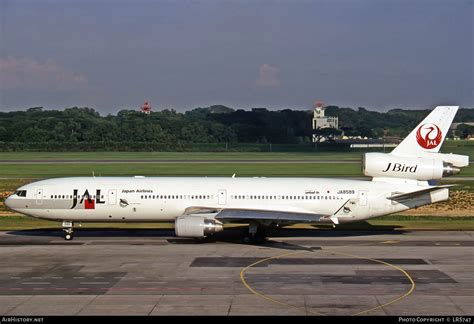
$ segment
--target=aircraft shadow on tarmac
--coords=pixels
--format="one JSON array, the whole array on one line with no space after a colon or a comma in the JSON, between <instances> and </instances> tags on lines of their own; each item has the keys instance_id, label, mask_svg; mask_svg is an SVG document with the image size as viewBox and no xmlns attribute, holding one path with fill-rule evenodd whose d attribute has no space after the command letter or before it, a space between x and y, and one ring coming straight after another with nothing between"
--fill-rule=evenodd
<instances>
[{"instance_id":1,"label":"aircraft shadow on tarmac","mask_svg":"<svg viewBox=\"0 0 474 324\"><path fill-rule=\"evenodd\" d=\"M233 228L229 228L208 238L200 239L184 238L176 237L173 229L131 228L132 229L114 228L80 228L75 229L75 234L76 240L71 242L76 242L82 238L121 238L123 242L127 242L127 238L135 239L144 238L162 238L170 244L192 244L215 243L227 243L240 244L244 235L248 233L248 227L245 225ZM279 242L276 238L303 238L340 237L356 237L386 234L400 235L408 232L400 229L400 226L377 225L372 225L366 222L345 225L341 224L335 229L329 226L323 228L319 225L314 228L292 228L268 229L265 231L266 239L257 244L272 247L295 249L307 249L296 245ZM49 238L55 240L63 238L63 232L57 228L51 228L49 229L35 229L10 231L6 234L33 239Z\"/></svg>"}]
</instances>

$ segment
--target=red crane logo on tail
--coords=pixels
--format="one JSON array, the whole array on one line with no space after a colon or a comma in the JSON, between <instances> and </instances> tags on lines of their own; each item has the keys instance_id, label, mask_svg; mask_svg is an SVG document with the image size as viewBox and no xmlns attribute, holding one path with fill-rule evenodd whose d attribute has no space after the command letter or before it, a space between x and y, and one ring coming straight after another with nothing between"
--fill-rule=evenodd
<instances>
[{"instance_id":1,"label":"red crane logo on tail","mask_svg":"<svg viewBox=\"0 0 474 324\"><path fill-rule=\"evenodd\" d=\"M433 149L440 145L442 138L442 133L438 126L434 124L422 124L418 129L416 133L416 138L418 143L422 148L427 149Z\"/></svg>"}]
</instances>

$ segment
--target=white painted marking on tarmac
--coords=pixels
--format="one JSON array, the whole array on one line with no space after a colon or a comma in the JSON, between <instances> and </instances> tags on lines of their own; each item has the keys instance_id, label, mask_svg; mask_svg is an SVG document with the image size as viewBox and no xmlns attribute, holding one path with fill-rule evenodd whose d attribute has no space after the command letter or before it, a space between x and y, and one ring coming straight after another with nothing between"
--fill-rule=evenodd
<instances>
[{"instance_id":1,"label":"white painted marking on tarmac","mask_svg":"<svg viewBox=\"0 0 474 324\"><path fill-rule=\"evenodd\" d=\"M80 284L85 284L83 285L88 284L109 284L109 282L80 282Z\"/></svg>"},{"instance_id":2,"label":"white painted marking on tarmac","mask_svg":"<svg viewBox=\"0 0 474 324\"><path fill-rule=\"evenodd\" d=\"M63 277L50 277L53 279L63 279Z\"/></svg>"},{"instance_id":3,"label":"white painted marking on tarmac","mask_svg":"<svg viewBox=\"0 0 474 324\"><path fill-rule=\"evenodd\" d=\"M83 279L86 277L73 277L73 279Z\"/></svg>"},{"instance_id":4,"label":"white painted marking on tarmac","mask_svg":"<svg viewBox=\"0 0 474 324\"><path fill-rule=\"evenodd\" d=\"M21 279L21 277L10 277L10 279Z\"/></svg>"},{"instance_id":5,"label":"white painted marking on tarmac","mask_svg":"<svg viewBox=\"0 0 474 324\"><path fill-rule=\"evenodd\" d=\"M459 246L460 244L460 243L444 242L436 242L435 245L438 246Z\"/></svg>"},{"instance_id":6,"label":"white painted marking on tarmac","mask_svg":"<svg viewBox=\"0 0 474 324\"><path fill-rule=\"evenodd\" d=\"M99 277L94 277L94 279L104 279L104 277L98 276Z\"/></svg>"},{"instance_id":7,"label":"white painted marking on tarmac","mask_svg":"<svg viewBox=\"0 0 474 324\"><path fill-rule=\"evenodd\" d=\"M27 284L36 285L48 285L52 283L50 282L23 282L20 284L29 285Z\"/></svg>"}]
</instances>

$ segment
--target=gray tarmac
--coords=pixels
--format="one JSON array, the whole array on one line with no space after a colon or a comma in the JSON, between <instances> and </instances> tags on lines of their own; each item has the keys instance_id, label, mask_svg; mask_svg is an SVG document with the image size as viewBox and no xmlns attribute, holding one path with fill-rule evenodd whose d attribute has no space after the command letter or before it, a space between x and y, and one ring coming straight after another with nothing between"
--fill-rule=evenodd
<instances>
[{"instance_id":1,"label":"gray tarmac","mask_svg":"<svg viewBox=\"0 0 474 324\"><path fill-rule=\"evenodd\" d=\"M0 315L353 315L474 315L474 231L424 231L412 232L390 231L367 231L297 230L273 231L263 245L247 245L239 243L240 231L231 230L222 232L212 240L199 241L177 238L169 230L77 230L73 241L64 241L59 231L22 231L0 232Z\"/></svg>"}]
</instances>

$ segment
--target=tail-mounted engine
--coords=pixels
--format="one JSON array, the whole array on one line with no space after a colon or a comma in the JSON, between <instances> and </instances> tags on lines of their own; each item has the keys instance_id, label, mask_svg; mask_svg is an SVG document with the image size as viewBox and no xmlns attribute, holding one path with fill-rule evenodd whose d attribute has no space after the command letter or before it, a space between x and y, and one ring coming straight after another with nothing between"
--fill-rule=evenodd
<instances>
[{"instance_id":1,"label":"tail-mounted engine","mask_svg":"<svg viewBox=\"0 0 474 324\"><path fill-rule=\"evenodd\" d=\"M424 157L406 157L389 154L379 153L365 153L362 165L364 175L374 177L387 177L420 180L435 180L454 175L460 172L459 167L466 166L466 162L464 156L448 154L433 154L434 158Z\"/></svg>"}]
</instances>

